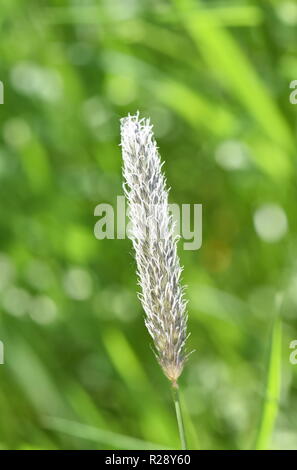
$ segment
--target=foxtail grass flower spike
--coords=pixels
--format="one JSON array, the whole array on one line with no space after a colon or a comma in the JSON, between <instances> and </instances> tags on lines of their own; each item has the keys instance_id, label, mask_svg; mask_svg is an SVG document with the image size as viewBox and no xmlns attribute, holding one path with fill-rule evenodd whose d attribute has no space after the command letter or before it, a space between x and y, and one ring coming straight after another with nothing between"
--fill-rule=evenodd
<instances>
[{"instance_id":1,"label":"foxtail grass flower spike","mask_svg":"<svg viewBox=\"0 0 297 470\"><path fill-rule=\"evenodd\" d=\"M128 201L130 224L129 236L132 240L136 258L138 279L141 290L139 297L146 315L145 324L153 340L156 356L165 374L175 388L177 381L183 369L187 356L185 349L185 345L187 337L187 322L186 303L180 281L182 270L177 253L177 244L178 238L174 233L175 226L168 205L168 192L160 158L149 119L140 118L138 114L121 119L121 141L123 162L124 191Z\"/></svg>"}]
</instances>

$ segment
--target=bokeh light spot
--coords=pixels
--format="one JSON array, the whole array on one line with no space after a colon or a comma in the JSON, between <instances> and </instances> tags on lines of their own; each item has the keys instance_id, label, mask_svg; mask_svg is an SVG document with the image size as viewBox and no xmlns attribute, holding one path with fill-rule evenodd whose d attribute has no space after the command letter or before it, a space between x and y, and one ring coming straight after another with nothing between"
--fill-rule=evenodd
<instances>
[{"instance_id":1,"label":"bokeh light spot","mask_svg":"<svg viewBox=\"0 0 297 470\"><path fill-rule=\"evenodd\" d=\"M48 324L55 320L57 313L57 307L55 302L50 298L46 296L37 296L32 300L29 311L30 317L36 322L40 324Z\"/></svg>"},{"instance_id":2,"label":"bokeh light spot","mask_svg":"<svg viewBox=\"0 0 297 470\"><path fill-rule=\"evenodd\" d=\"M267 242L271 243L276 242L283 238L287 232L288 228L287 216L285 212L279 205L275 204L265 204L256 210L254 214L254 224L256 232L261 239Z\"/></svg>"},{"instance_id":3,"label":"bokeh light spot","mask_svg":"<svg viewBox=\"0 0 297 470\"><path fill-rule=\"evenodd\" d=\"M12 315L18 317L25 315L27 313L29 306L31 297L29 293L24 289L13 286L6 290L3 296L3 306L6 311Z\"/></svg>"},{"instance_id":4,"label":"bokeh light spot","mask_svg":"<svg viewBox=\"0 0 297 470\"><path fill-rule=\"evenodd\" d=\"M245 169L248 165L249 162L248 151L244 144L238 141L228 140L220 144L216 150L215 154L215 158L218 165L227 170L232 170Z\"/></svg>"}]
</instances>

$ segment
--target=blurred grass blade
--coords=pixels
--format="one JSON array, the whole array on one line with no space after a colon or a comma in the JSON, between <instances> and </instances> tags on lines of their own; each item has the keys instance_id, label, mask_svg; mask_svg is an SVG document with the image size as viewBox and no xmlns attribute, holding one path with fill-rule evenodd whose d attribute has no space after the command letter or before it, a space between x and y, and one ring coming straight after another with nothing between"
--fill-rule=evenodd
<instances>
[{"instance_id":1,"label":"blurred grass blade","mask_svg":"<svg viewBox=\"0 0 297 470\"><path fill-rule=\"evenodd\" d=\"M126 338L122 333L122 332L114 328L110 328L105 330L102 340L113 364L119 374L128 387L131 387L131 384L140 384L150 387L148 379L141 364L132 348Z\"/></svg>"},{"instance_id":2,"label":"blurred grass blade","mask_svg":"<svg viewBox=\"0 0 297 470\"><path fill-rule=\"evenodd\" d=\"M280 397L281 381L281 349L282 335L281 320L279 315L277 315L273 326L268 360L267 377L265 394L263 402L263 406L261 419L256 439L255 448L258 450L264 450L269 448L271 438L278 411L278 406Z\"/></svg>"},{"instance_id":3,"label":"blurred grass blade","mask_svg":"<svg viewBox=\"0 0 297 470\"><path fill-rule=\"evenodd\" d=\"M188 84L182 82L179 78L175 78L158 70L154 67L137 58L110 50L104 55L104 66L110 73L121 76L125 73L136 76L137 82L143 83L148 89L150 93L157 97L160 102L170 108L196 130L199 127L221 138L236 131L237 122L232 113L227 109L223 107L218 107L215 101L211 101L196 89L192 89Z\"/></svg>"},{"instance_id":4,"label":"blurred grass blade","mask_svg":"<svg viewBox=\"0 0 297 470\"><path fill-rule=\"evenodd\" d=\"M188 449L193 450L197 450L201 449L201 446L199 441L196 423L194 424L190 411L189 407L182 391L180 390L179 394L180 396L181 406L182 406L185 425L185 429L187 430L187 435Z\"/></svg>"},{"instance_id":5,"label":"blurred grass blade","mask_svg":"<svg viewBox=\"0 0 297 470\"><path fill-rule=\"evenodd\" d=\"M151 384L142 365L124 334L120 330L113 328L106 328L102 337L102 340L112 363L122 380L133 394L133 402L138 410L138 417L144 438L148 440L155 439L165 443L165 445L170 445L177 446L175 439L175 431L173 417L165 407L161 406L154 388ZM148 406L143 406L143 397L147 392L150 397L146 404Z\"/></svg>"},{"instance_id":6,"label":"blurred grass blade","mask_svg":"<svg viewBox=\"0 0 297 470\"><path fill-rule=\"evenodd\" d=\"M156 449L164 449L164 446L138 439L91 426L72 421L65 419L53 417L46 417L44 420L44 424L47 429L67 434L75 437L97 442L104 445L104 444L115 449L131 449L135 450Z\"/></svg>"},{"instance_id":7,"label":"blurred grass blade","mask_svg":"<svg viewBox=\"0 0 297 470\"><path fill-rule=\"evenodd\" d=\"M17 382L30 401L32 405L38 413L49 413L54 411L62 413L66 412L68 408L64 400L55 383L54 379L50 373L47 366L42 361L35 350L23 339L14 337L14 346L10 352L8 365Z\"/></svg>"},{"instance_id":8,"label":"blurred grass blade","mask_svg":"<svg viewBox=\"0 0 297 470\"><path fill-rule=\"evenodd\" d=\"M252 5L221 5L218 3L209 6L205 3L201 9L201 15L203 15L203 21L208 21L209 17L213 21L220 25L237 27L256 26L262 23L264 18L262 11L258 6ZM158 19L164 23L177 23L175 12L167 12L163 12ZM184 9L183 14L186 15L191 16L193 12L196 8L196 4Z\"/></svg>"},{"instance_id":9,"label":"blurred grass blade","mask_svg":"<svg viewBox=\"0 0 297 470\"><path fill-rule=\"evenodd\" d=\"M43 8L42 13L45 21L51 24L77 24L88 23L86 24L94 23L99 24L102 16L102 11L99 4L99 6L84 5L82 6L77 5L77 6L64 7L62 6L56 7L52 6Z\"/></svg>"},{"instance_id":10,"label":"blurred grass blade","mask_svg":"<svg viewBox=\"0 0 297 470\"><path fill-rule=\"evenodd\" d=\"M202 9L202 14L206 22L209 17L219 24L226 26L254 26L260 24L262 21L262 14L261 10L258 6L252 5L220 5L218 4L213 7ZM189 11L189 16L191 13Z\"/></svg>"}]
</instances>

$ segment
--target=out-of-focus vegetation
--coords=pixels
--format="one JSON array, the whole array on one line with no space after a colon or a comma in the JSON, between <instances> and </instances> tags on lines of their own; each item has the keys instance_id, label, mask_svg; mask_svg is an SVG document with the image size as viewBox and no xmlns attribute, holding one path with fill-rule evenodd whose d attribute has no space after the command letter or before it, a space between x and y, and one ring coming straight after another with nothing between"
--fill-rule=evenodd
<instances>
[{"instance_id":1,"label":"out-of-focus vegetation","mask_svg":"<svg viewBox=\"0 0 297 470\"><path fill-rule=\"evenodd\" d=\"M297 339L296 322L297 300L297 228L296 127L297 107L289 103L289 83L297 77L296 37L297 7L294 1L99 0L57 1L1 0L0 75L5 91L5 104L1 105L0 180L0 306L0 337L5 347L5 364L0 366L0 447L13 449L156 448L178 448L178 436L168 381L163 377L149 346L151 342L143 324L143 313L136 296L135 266L130 240L97 240L94 236L94 207L101 202L115 204L117 195L122 194L119 137L119 118L137 110L152 118L171 191L171 203L203 203L203 245L199 251L180 251L189 302L190 349L195 348L182 377L181 384L190 448L228 449L258 447L297 448L297 366L289 363L290 341Z\"/></svg>"}]
</instances>

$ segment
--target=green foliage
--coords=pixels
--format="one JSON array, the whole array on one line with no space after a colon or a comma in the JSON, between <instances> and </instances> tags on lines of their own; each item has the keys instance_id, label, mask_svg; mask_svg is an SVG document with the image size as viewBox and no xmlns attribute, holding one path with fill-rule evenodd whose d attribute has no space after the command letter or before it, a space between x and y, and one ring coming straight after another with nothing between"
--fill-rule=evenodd
<instances>
[{"instance_id":1,"label":"green foliage","mask_svg":"<svg viewBox=\"0 0 297 470\"><path fill-rule=\"evenodd\" d=\"M297 368L289 362L289 343L297 338L296 325L297 232L296 215L296 125L297 107L289 103L289 83L297 77L296 42L296 4L290 1L253 1L131 0L64 1L6 0L1 3L0 79L4 84L5 103L0 106L1 125L0 144L0 339L5 345L5 364L0 366L0 448L21 449L146 448L178 448L179 441L170 389L153 356L136 293L136 274L129 240L97 240L94 236L94 207L100 203L115 203L122 190L119 118L137 110L152 119L171 192L171 202L203 204L203 243L200 251L180 251L189 302L189 350L194 349L180 381L189 448L234 449L250 448L257 434L256 448L296 448ZM280 290L284 296L281 320L277 317L270 340L271 325L275 316L275 297ZM274 204L267 216L259 210L265 204ZM276 206L287 217L287 225L277 217ZM264 360L271 342L269 361Z\"/></svg>"},{"instance_id":2,"label":"green foliage","mask_svg":"<svg viewBox=\"0 0 297 470\"><path fill-rule=\"evenodd\" d=\"M275 422L277 415L280 397L281 381L281 363L282 331L280 318L277 316L274 322L271 336L271 340L268 364L267 367L267 381L265 395L263 403L263 408L261 420L258 430L258 434L256 444L256 449L261 450L265 450L269 448L271 436L273 432Z\"/></svg>"}]
</instances>

